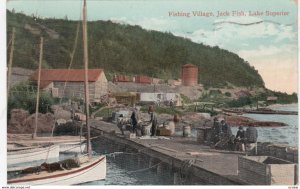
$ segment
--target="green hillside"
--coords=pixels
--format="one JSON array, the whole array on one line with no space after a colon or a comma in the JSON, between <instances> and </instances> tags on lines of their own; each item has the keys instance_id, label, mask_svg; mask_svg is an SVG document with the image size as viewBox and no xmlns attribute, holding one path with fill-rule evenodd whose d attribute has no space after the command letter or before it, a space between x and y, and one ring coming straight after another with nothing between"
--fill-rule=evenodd
<instances>
[{"instance_id":1,"label":"green hillside","mask_svg":"<svg viewBox=\"0 0 300 189\"><path fill-rule=\"evenodd\" d=\"M257 71L244 60L235 54L217 47L212 47L192 42L188 39L173 36L171 33L167 33L145 30L138 26L133 26L113 23L109 21L94 21L88 23L89 59L89 68L104 68L107 73L142 74L165 79L172 78L180 78L181 66L187 63L191 63L199 66L199 81L206 86L211 86L218 87L225 86L228 82L238 86L254 86L263 87L264 83ZM43 68L67 68L70 61L70 55L73 49L78 21L71 21L60 19L38 19L19 13L14 13L7 11L7 26L8 44L12 30L12 26L16 28L15 52L13 65L26 68L36 69L38 60L40 36L44 36L44 57ZM78 44L76 51L72 68L82 68L82 34L80 25Z\"/></svg>"}]
</instances>

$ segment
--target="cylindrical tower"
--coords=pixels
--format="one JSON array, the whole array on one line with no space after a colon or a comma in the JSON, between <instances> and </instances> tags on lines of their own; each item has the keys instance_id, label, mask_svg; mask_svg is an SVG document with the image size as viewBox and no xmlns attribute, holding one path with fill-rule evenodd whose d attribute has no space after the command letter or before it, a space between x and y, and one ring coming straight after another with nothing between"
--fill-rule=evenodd
<instances>
[{"instance_id":1,"label":"cylindrical tower","mask_svg":"<svg viewBox=\"0 0 300 189\"><path fill-rule=\"evenodd\" d=\"M196 65L190 64L186 64L182 66L182 84L185 86L194 86L198 84L198 67Z\"/></svg>"}]
</instances>

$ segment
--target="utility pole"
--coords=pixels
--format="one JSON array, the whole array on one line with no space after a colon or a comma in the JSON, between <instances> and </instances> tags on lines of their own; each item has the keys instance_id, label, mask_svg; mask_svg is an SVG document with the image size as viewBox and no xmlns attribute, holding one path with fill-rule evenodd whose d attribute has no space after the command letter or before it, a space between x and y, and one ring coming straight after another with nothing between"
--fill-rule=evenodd
<instances>
[{"instance_id":1,"label":"utility pole","mask_svg":"<svg viewBox=\"0 0 300 189\"><path fill-rule=\"evenodd\" d=\"M33 134L33 138L36 138L37 129L38 119L38 115L39 103L39 99L40 85L41 69L42 62L43 56L43 37L41 37L40 46L39 64L38 70L38 74L37 91L36 105L35 122L35 129Z\"/></svg>"}]
</instances>

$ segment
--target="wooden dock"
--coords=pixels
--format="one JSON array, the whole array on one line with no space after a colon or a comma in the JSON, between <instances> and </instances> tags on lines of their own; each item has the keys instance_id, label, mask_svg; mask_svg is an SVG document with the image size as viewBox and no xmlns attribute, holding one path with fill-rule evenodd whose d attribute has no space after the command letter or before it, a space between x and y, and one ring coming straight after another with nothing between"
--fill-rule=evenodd
<instances>
[{"instance_id":1,"label":"wooden dock","mask_svg":"<svg viewBox=\"0 0 300 189\"><path fill-rule=\"evenodd\" d=\"M169 140L163 139L138 139L140 138L131 139L127 138L120 134L119 130L115 124L113 124L101 121L91 121L91 127L94 134L98 134L104 138L129 147L135 149L141 153L155 159L170 165L174 168L181 169L183 165L189 165L189 173L198 178L204 181L208 184L219 185L238 185L245 184L244 182L238 179L238 156L242 156L246 153L239 152L223 151L212 149L209 146L201 145L191 138L177 137L169 137ZM174 178L175 180L176 175L174 173Z\"/></svg>"}]
</instances>

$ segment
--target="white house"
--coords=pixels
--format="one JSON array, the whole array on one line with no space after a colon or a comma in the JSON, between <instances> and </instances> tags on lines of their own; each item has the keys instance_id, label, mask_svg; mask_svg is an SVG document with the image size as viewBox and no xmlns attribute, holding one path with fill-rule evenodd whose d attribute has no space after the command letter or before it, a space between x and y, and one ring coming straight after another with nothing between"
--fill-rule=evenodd
<instances>
[{"instance_id":1,"label":"white house","mask_svg":"<svg viewBox=\"0 0 300 189\"><path fill-rule=\"evenodd\" d=\"M173 101L175 106L180 106L182 105L182 101L181 97L179 93L140 93L140 101L143 102L152 102L161 103Z\"/></svg>"}]
</instances>

